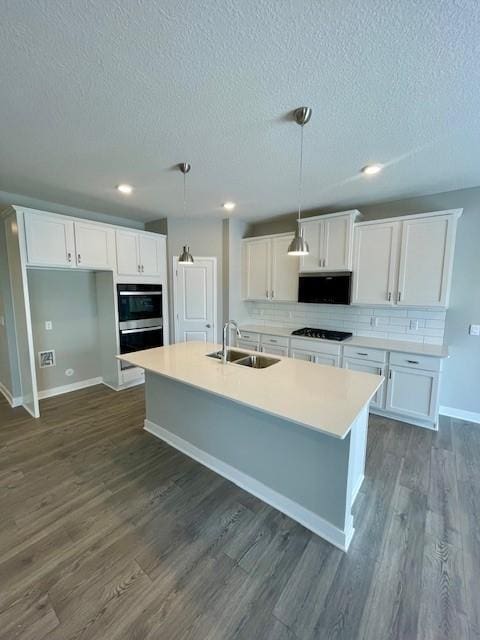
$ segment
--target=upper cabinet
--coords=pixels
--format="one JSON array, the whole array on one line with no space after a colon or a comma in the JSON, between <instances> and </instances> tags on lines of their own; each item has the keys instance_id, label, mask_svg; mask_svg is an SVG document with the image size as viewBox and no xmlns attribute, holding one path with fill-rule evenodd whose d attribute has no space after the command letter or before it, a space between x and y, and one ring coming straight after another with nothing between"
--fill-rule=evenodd
<instances>
[{"instance_id":1,"label":"upper cabinet","mask_svg":"<svg viewBox=\"0 0 480 640\"><path fill-rule=\"evenodd\" d=\"M352 265L354 220L360 213L356 210L344 212L319 216L307 219L301 223L305 238L309 246L310 253L300 259L300 272L311 272L352 271Z\"/></svg>"},{"instance_id":2,"label":"upper cabinet","mask_svg":"<svg viewBox=\"0 0 480 640\"><path fill-rule=\"evenodd\" d=\"M242 274L243 298L249 300L265 300L298 301L298 277L299 263L298 258L287 255L288 247L295 234L292 233L243 239Z\"/></svg>"},{"instance_id":3,"label":"upper cabinet","mask_svg":"<svg viewBox=\"0 0 480 640\"><path fill-rule=\"evenodd\" d=\"M115 269L115 240L114 231L108 226L86 221L82 223L64 216L39 212L25 211L24 215L26 243L28 266L34 266L80 268Z\"/></svg>"},{"instance_id":4,"label":"upper cabinet","mask_svg":"<svg viewBox=\"0 0 480 640\"><path fill-rule=\"evenodd\" d=\"M443 212L413 216L396 220L360 223L355 226L352 303L360 304L435 307L447 307L449 298L457 220L461 214L461 209Z\"/></svg>"},{"instance_id":5,"label":"upper cabinet","mask_svg":"<svg viewBox=\"0 0 480 640\"><path fill-rule=\"evenodd\" d=\"M160 276L162 272L162 243L163 237L156 234L137 232L125 229L117 229L116 234L117 258L117 266L118 274L128 276L142 275L147 276Z\"/></svg>"},{"instance_id":6,"label":"upper cabinet","mask_svg":"<svg viewBox=\"0 0 480 640\"><path fill-rule=\"evenodd\" d=\"M60 216L26 211L24 215L27 259L29 265L34 266L75 267L75 245L74 222Z\"/></svg>"}]
</instances>

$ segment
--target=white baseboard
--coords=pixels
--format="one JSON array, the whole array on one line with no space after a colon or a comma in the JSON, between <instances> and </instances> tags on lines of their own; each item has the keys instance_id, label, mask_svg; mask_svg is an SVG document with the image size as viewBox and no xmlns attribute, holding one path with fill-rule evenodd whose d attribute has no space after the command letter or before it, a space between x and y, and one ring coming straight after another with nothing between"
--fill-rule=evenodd
<instances>
[{"instance_id":1,"label":"white baseboard","mask_svg":"<svg viewBox=\"0 0 480 640\"><path fill-rule=\"evenodd\" d=\"M97 385L103 383L103 377L96 377L89 379L44 390L42 391L38 391L38 396L39 400L40 400L60 395L74 391L86 388Z\"/></svg>"},{"instance_id":2,"label":"white baseboard","mask_svg":"<svg viewBox=\"0 0 480 640\"><path fill-rule=\"evenodd\" d=\"M480 424L480 413L468 411L451 407L444 406L440 406L439 413L442 415L466 421Z\"/></svg>"},{"instance_id":3,"label":"white baseboard","mask_svg":"<svg viewBox=\"0 0 480 640\"><path fill-rule=\"evenodd\" d=\"M12 408L14 408L22 405L23 399L21 396L17 397L12 396L10 391L4 384L0 382L0 391Z\"/></svg>"},{"instance_id":4,"label":"white baseboard","mask_svg":"<svg viewBox=\"0 0 480 640\"><path fill-rule=\"evenodd\" d=\"M376 407L370 407L370 413L408 424L418 426L429 429L434 431L438 431L438 420L436 424L423 420L414 418L409 416L398 414L380 409Z\"/></svg>"},{"instance_id":5,"label":"white baseboard","mask_svg":"<svg viewBox=\"0 0 480 640\"><path fill-rule=\"evenodd\" d=\"M144 423L144 429L173 447L207 467L296 521L343 551L347 551L354 532L353 528L348 531L344 531L333 525L321 517L241 471L200 449L194 445L147 419Z\"/></svg>"}]
</instances>

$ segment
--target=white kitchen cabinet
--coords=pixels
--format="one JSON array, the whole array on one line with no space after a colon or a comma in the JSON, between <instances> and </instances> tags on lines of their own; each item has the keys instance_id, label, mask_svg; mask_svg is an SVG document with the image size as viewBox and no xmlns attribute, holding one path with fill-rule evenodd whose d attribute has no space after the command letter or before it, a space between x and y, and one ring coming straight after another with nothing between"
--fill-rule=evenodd
<instances>
[{"instance_id":1,"label":"white kitchen cabinet","mask_svg":"<svg viewBox=\"0 0 480 640\"><path fill-rule=\"evenodd\" d=\"M303 360L317 364L336 367L339 366L339 356L333 354L310 351L297 348L292 348L290 354L291 357L295 359Z\"/></svg>"},{"instance_id":2,"label":"white kitchen cabinet","mask_svg":"<svg viewBox=\"0 0 480 640\"><path fill-rule=\"evenodd\" d=\"M376 224L355 225L354 245L352 303L379 305L393 305L396 301L396 280L398 260L400 225L396 222L384 222Z\"/></svg>"},{"instance_id":3,"label":"white kitchen cabinet","mask_svg":"<svg viewBox=\"0 0 480 640\"><path fill-rule=\"evenodd\" d=\"M360 212L353 210L336 214L330 214L307 219L301 223L305 239L309 246L309 254L300 259L300 272L313 272L348 271L352 270L353 238L354 220Z\"/></svg>"},{"instance_id":4,"label":"white kitchen cabinet","mask_svg":"<svg viewBox=\"0 0 480 640\"><path fill-rule=\"evenodd\" d=\"M415 419L429 421L435 424L438 414L438 391L439 373L435 371L430 371L395 365L390 364L387 389L386 410L391 412L409 416Z\"/></svg>"},{"instance_id":5,"label":"white kitchen cabinet","mask_svg":"<svg viewBox=\"0 0 480 640\"><path fill-rule=\"evenodd\" d=\"M253 342L239 338L237 338L236 343L236 347L252 351L259 351L260 349L258 342Z\"/></svg>"},{"instance_id":6,"label":"white kitchen cabinet","mask_svg":"<svg viewBox=\"0 0 480 640\"><path fill-rule=\"evenodd\" d=\"M247 239L243 240L242 276L243 282L243 298L249 300L298 301L298 258L287 255L288 247L294 236L289 233Z\"/></svg>"},{"instance_id":7,"label":"white kitchen cabinet","mask_svg":"<svg viewBox=\"0 0 480 640\"><path fill-rule=\"evenodd\" d=\"M113 229L105 225L86 222L75 222L74 224L76 253L75 254L76 265L79 267L95 269L115 269L115 233Z\"/></svg>"},{"instance_id":8,"label":"white kitchen cabinet","mask_svg":"<svg viewBox=\"0 0 480 640\"><path fill-rule=\"evenodd\" d=\"M270 238L264 237L256 239L250 239L243 241L243 298L250 300L268 300L270 297L270 284L271 260L270 255L271 245Z\"/></svg>"},{"instance_id":9,"label":"white kitchen cabinet","mask_svg":"<svg viewBox=\"0 0 480 640\"><path fill-rule=\"evenodd\" d=\"M402 233L397 298L397 303L411 306L446 307L450 286L450 279L453 263L453 255L456 220L451 214L432 218L425 218L406 220L402 223Z\"/></svg>"},{"instance_id":10,"label":"white kitchen cabinet","mask_svg":"<svg viewBox=\"0 0 480 640\"><path fill-rule=\"evenodd\" d=\"M298 284L299 260L297 257L288 255L288 248L295 235L293 234L282 235L271 238L271 273L270 294L271 300L286 301L298 301Z\"/></svg>"},{"instance_id":11,"label":"white kitchen cabinet","mask_svg":"<svg viewBox=\"0 0 480 640\"><path fill-rule=\"evenodd\" d=\"M463 210L453 210L443 212L435 212L385 221L360 223L355 225L354 238L353 280L352 303L356 304L434 307L448 307L457 221Z\"/></svg>"},{"instance_id":12,"label":"white kitchen cabinet","mask_svg":"<svg viewBox=\"0 0 480 640\"><path fill-rule=\"evenodd\" d=\"M384 376L385 374L385 366L377 362L358 359L350 357L343 357L343 367L350 370ZM375 408L383 409L385 401L385 381L370 402L370 407Z\"/></svg>"},{"instance_id":13,"label":"white kitchen cabinet","mask_svg":"<svg viewBox=\"0 0 480 640\"><path fill-rule=\"evenodd\" d=\"M266 354L275 355L283 357L288 357L288 347L277 346L271 345L266 345L261 347L261 351Z\"/></svg>"},{"instance_id":14,"label":"white kitchen cabinet","mask_svg":"<svg viewBox=\"0 0 480 640\"><path fill-rule=\"evenodd\" d=\"M145 234L129 230L117 229L116 234L117 267L119 275L123 275L128 276L135 275L156 276L161 274L161 239L153 234Z\"/></svg>"},{"instance_id":15,"label":"white kitchen cabinet","mask_svg":"<svg viewBox=\"0 0 480 640\"><path fill-rule=\"evenodd\" d=\"M42 212L33 212L25 211L24 216L27 259L28 266L45 266L71 268L75 266L75 245L74 222L62 216L53 214L49 215Z\"/></svg>"},{"instance_id":16,"label":"white kitchen cabinet","mask_svg":"<svg viewBox=\"0 0 480 640\"><path fill-rule=\"evenodd\" d=\"M315 354L309 351L301 349L296 348L292 348L289 356L295 359L302 360L309 362L314 362L314 360Z\"/></svg>"}]
</instances>

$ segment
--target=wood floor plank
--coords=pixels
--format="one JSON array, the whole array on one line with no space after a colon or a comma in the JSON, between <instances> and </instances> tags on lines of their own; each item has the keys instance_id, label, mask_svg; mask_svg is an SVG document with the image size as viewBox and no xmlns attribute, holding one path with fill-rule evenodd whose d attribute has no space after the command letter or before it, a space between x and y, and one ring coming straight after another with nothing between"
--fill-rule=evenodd
<instances>
[{"instance_id":1,"label":"wood floor plank","mask_svg":"<svg viewBox=\"0 0 480 640\"><path fill-rule=\"evenodd\" d=\"M476 426L442 417L438 433L370 415L365 482L354 506L355 535L348 554L342 553L285 516L143 431L144 393L141 387L117 393L100 386L42 401L42 418L35 421L21 409L12 410L0 397L0 639L17 640L198 640L395 640L480 640L478 577L480 570L480 430Z\"/></svg>"}]
</instances>

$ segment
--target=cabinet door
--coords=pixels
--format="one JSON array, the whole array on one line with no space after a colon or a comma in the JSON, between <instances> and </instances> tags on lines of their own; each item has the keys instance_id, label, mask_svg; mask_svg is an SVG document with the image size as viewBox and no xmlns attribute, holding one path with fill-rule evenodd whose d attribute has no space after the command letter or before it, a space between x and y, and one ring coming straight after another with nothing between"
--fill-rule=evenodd
<instances>
[{"instance_id":1,"label":"cabinet door","mask_svg":"<svg viewBox=\"0 0 480 640\"><path fill-rule=\"evenodd\" d=\"M260 238L258 239L245 241L243 245L243 266L244 298L252 300L267 300L270 296L270 253L271 243L270 238Z\"/></svg>"},{"instance_id":2,"label":"cabinet door","mask_svg":"<svg viewBox=\"0 0 480 640\"><path fill-rule=\"evenodd\" d=\"M438 373L429 371L412 369L394 365L390 365L389 372L386 407L387 410L416 418L435 422L436 418L438 402Z\"/></svg>"},{"instance_id":3,"label":"cabinet door","mask_svg":"<svg viewBox=\"0 0 480 640\"><path fill-rule=\"evenodd\" d=\"M315 353L313 361L317 364L325 365L329 366L338 367L339 365L339 357L329 354L325 354Z\"/></svg>"},{"instance_id":4,"label":"cabinet door","mask_svg":"<svg viewBox=\"0 0 480 640\"><path fill-rule=\"evenodd\" d=\"M24 216L25 224L25 233L28 265L41 265L57 267L75 267L75 260L74 223L60 216L37 213L25 212Z\"/></svg>"},{"instance_id":5,"label":"cabinet door","mask_svg":"<svg viewBox=\"0 0 480 640\"><path fill-rule=\"evenodd\" d=\"M288 255L288 247L294 236L294 234L272 238L271 243L271 299L285 301L298 301L298 290L299 260L297 257Z\"/></svg>"},{"instance_id":6,"label":"cabinet door","mask_svg":"<svg viewBox=\"0 0 480 640\"><path fill-rule=\"evenodd\" d=\"M355 227L354 236L353 281L352 303L382 305L393 305L396 297L396 284L398 257L399 233L399 222L388 222Z\"/></svg>"},{"instance_id":7,"label":"cabinet door","mask_svg":"<svg viewBox=\"0 0 480 640\"><path fill-rule=\"evenodd\" d=\"M114 230L103 225L99 225L92 223L75 222L76 263L78 267L105 269L113 269L115 266L115 235Z\"/></svg>"},{"instance_id":8,"label":"cabinet door","mask_svg":"<svg viewBox=\"0 0 480 640\"><path fill-rule=\"evenodd\" d=\"M351 216L329 218L324 221L322 230L323 238L323 269L327 271L346 271L352 269L352 252L353 230L353 221Z\"/></svg>"},{"instance_id":9,"label":"cabinet door","mask_svg":"<svg viewBox=\"0 0 480 640\"><path fill-rule=\"evenodd\" d=\"M401 255L400 262L397 300L398 304L417 306L446 306L452 266L454 233L455 220L452 216L446 215L435 217L404 221L402 225Z\"/></svg>"},{"instance_id":10,"label":"cabinet door","mask_svg":"<svg viewBox=\"0 0 480 640\"><path fill-rule=\"evenodd\" d=\"M117 269L119 275L138 275L141 271L139 256L138 235L137 233L125 230L116 230L116 237Z\"/></svg>"},{"instance_id":11,"label":"cabinet door","mask_svg":"<svg viewBox=\"0 0 480 640\"><path fill-rule=\"evenodd\" d=\"M321 264L323 249L323 238L322 229L323 223L317 220L315 221L307 222L302 222L302 226L304 237L308 244L309 248L309 254L300 258L300 271L305 272L321 270Z\"/></svg>"},{"instance_id":12,"label":"cabinet door","mask_svg":"<svg viewBox=\"0 0 480 640\"><path fill-rule=\"evenodd\" d=\"M306 350L298 349L294 348L296 349L291 349L290 357L294 358L295 359L302 360L310 362L314 362L315 356L315 354Z\"/></svg>"},{"instance_id":13,"label":"cabinet door","mask_svg":"<svg viewBox=\"0 0 480 640\"><path fill-rule=\"evenodd\" d=\"M160 254L160 244L159 239L152 235L139 234L139 255L140 257L139 262L142 275L155 276L160 274L161 257Z\"/></svg>"},{"instance_id":14,"label":"cabinet door","mask_svg":"<svg viewBox=\"0 0 480 640\"><path fill-rule=\"evenodd\" d=\"M385 370L384 366L377 363L345 357L343 361L343 367L350 370L368 373L378 375L385 375ZM385 381L370 402L370 406L382 409L384 406L384 392L386 384Z\"/></svg>"},{"instance_id":15,"label":"cabinet door","mask_svg":"<svg viewBox=\"0 0 480 640\"><path fill-rule=\"evenodd\" d=\"M236 346L240 348L252 351L258 351L259 349L258 342L253 342L237 338L236 341Z\"/></svg>"}]
</instances>

